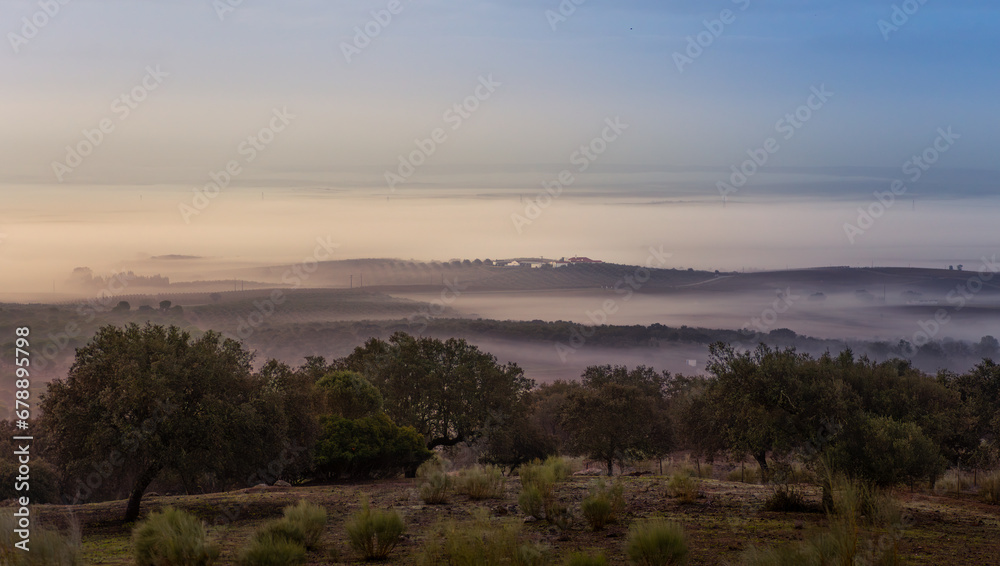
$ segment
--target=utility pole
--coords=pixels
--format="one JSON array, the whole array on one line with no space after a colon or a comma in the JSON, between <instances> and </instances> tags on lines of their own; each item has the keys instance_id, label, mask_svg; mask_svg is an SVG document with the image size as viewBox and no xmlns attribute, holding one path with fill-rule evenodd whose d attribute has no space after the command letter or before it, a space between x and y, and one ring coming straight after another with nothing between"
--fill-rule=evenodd
<instances>
[{"instance_id":1,"label":"utility pole","mask_svg":"<svg viewBox=\"0 0 1000 566\"><path fill-rule=\"evenodd\" d=\"M353 289L353 274L351 274L350 277L350 289Z\"/></svg>"}]
</instances>

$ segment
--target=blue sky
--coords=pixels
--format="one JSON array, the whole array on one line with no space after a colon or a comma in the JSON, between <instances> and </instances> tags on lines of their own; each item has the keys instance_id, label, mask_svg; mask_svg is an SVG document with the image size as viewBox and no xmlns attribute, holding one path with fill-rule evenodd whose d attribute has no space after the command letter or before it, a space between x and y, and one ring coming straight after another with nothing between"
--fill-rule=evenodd
<instances>
[{"instance_id":1,"label":"blue sky","mask_svg":"<svg viewBox=\"0 0 1000 566\"><path fill-rule=\"evenodd\" d=\"M10 35L43 9L38 2L16 0L0 5L0 29L8 39L0 54L1 115L7 125L0 141L6 183L53 183L52 162L65 159L65 147L108 116L111 102L140 83L147 66L159 66L170 75L64 183L193 183L232 157L242 140L265 125L273 108L286 108L297 117L244 180L380 187L384 172L443 123L443 112L473 93L480 77L491 76L502 85L428 160L422 184L431 185L463 170L462 182L486 184L483 165L511 172L566 164L573 149L599 134L606 118L619 117L631 127L593 169L610 172L594 184L615 185L614 167L675 170L698 166L726 170L774 133L776 120L806 103L812 87L824 86L835 94L774 157L768 167L869 167L890 173L934 141L937 128L952 126L962 139L941 162L937 176L955 169L980 170L977 179L986 184L996 169L1000 38L1000 4L968 0L895 0L788 1L738 0L658 2L586 0L552 30L546 11L559 11L559 1L401 1L402 10L348 64L342 50L389 0L338 2L244 0L220 19L213 0L71 0L14 53ZM726 9L736 18L680 73L673 57ZM878 24L903 5L920 7L886 40ZM944 180L935 191L962 191ZM499 184L535 183L520 176Z\"/></svg>"}]
</instances>

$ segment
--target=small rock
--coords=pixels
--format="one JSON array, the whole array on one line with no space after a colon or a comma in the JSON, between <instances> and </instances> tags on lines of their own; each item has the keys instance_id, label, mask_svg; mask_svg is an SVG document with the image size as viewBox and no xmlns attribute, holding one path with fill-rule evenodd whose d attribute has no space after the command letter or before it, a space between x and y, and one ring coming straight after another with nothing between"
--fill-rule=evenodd
<instances>
[{"instance_id":1,"label":"small rock","mask_svg":"<svg viewBox=\"0 0 1000 566\"><path fill-rule=\"evenodd\" d=\"M279 480L272 484L276 487L291 487L291 484L283 480Z\"/></svg>"}]
</instances>

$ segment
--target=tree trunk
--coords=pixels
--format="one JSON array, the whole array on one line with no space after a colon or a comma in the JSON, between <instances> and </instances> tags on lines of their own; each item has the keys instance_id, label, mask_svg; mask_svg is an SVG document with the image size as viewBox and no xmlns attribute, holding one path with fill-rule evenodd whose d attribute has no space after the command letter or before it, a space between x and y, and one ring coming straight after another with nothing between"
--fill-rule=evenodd
<instances>
[{"instance_id":1,"label":"tree trunk","mask_svg":"<svg viewBox=\"0 0 1000 566\"><path fill-rule=\"evenodd\" d=\"M158 465L153 465L141 474L133 486L129 499L124 520L126 523L133 522L138 519L141 500L146 490L161 470L162 466Z\"/></svg>"},{"instance_id":2,"label":"tree trunk","mask_svg":"<svg viewBox=\"0 0 1000 566\"><path fill-rule=\"evenodd\" d=\"M613 472L613 458L609 458L607 461L608 475L610 477L614 475Z\"/></svg>"},{"instance_id":3,"label":"tree trunk","mask_svg":"<svg viewBox=\"0 0 1000 566\"><path fill-rule=\"evenodd\" d=\"M761 479L762 483L767 483L769 480L769 473L768 466L766 460L766 451L762 451L754 455L754 459L758 462L761 472Z\"/></svg>"}]
</instances>

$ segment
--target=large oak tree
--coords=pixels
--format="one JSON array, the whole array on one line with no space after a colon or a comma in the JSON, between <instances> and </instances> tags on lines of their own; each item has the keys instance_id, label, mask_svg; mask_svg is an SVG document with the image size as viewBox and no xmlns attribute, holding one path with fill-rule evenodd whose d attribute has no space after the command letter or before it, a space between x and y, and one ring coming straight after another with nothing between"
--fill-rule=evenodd
<instances>
[{"instance_id":1,"label":"large oak tree","mask_svg":"<svg viewBox=\"0 0 1000 566\"><path fill-rule=\"evenodd\" d=\"M123 328L108 326L101 328L91 342L79 350L66 379L52 382L41 403L43 428L47 435L48 449L65 477L70 496L100 492L113 496L124 491L128 497L125 521L138 519L141 499L149 485L164 472L171 471L184 478L209 474L219 478L245 477L259 464L277 456L283 436L274 424L281 420L272 387L251 371L252 355L237 343L210 331L197 339L175 327L131 325Z\"/></svg>"}]
</instances>

